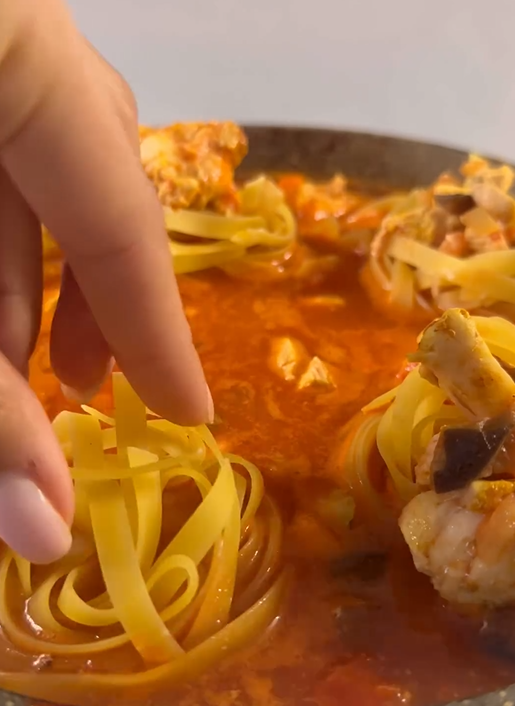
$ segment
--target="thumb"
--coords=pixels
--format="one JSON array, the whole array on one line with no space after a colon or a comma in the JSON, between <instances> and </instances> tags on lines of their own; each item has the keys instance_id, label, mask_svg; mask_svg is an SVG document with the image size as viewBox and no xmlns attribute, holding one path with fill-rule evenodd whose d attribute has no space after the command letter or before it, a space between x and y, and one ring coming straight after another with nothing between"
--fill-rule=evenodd
<instances>
[{"instance_id":1,"label":"thumb","mask_svg":"<svg viewBox=\"0 0 515 706\"><path fill-rule=\"evenodd\" d=\"M37 563L48 563L58 559L69 550L71 543L70 525L73 517L73 489L68 467L46 414L25 380L11 365L4 356L0 353L0 538L15 551L30 561Z\"/></svg>"}]
</instances>

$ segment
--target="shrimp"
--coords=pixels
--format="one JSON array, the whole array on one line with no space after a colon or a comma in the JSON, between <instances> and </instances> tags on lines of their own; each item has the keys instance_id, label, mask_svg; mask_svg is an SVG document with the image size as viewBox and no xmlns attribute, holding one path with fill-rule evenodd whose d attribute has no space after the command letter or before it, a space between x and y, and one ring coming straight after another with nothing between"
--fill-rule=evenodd
<instances>
[{"instance_id":1,"label":"shrimp","mask_svg":"<svg viewBox=\"0 0 515 706\"><path fill-rule=\"evenodd\" d=\"M410 501L403 511L399 523L401 531L410 550L417 570L429 576L435 588L443 598L452 603L482 605L490 607L499 607L515 603L515 494L513 481L477 481L475 489L440 495L432 491L423 492ZM495 488L496 483L506 485L504 489ZM497 492L488 492L488 486L492 487ZM483 494L483 503L477 499Z\"/></svg>"},{"instance_id":2,"label":"shrimp","mask_svg":"<svg viewBox=\"0 0 515 706\"><path fill-rule=\"evenodd\" d=\"M457 426L443 426L432 438L415 466L415 478L423 491L406 505L399 520L400 529L412 555L416 569L429 576L435 588L443 598L453 603L499 607L515 603L515 484L513 468L513 452L515 448L515 383L507 371L492 354L467 312L454 309L447 312L423 331L417 353L409 357L410 362L420 362L420 374L439 387L460 410L468 421Z\"/></svg>"}]
</instances>

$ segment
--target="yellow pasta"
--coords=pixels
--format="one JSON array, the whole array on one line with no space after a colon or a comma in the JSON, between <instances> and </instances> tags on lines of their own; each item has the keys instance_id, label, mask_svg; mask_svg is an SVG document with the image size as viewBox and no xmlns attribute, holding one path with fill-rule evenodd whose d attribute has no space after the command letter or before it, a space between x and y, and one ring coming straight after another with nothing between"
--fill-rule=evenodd
<instances>
[{"instance_id":1,"label":"yellow pasta","mask_svg":"<svg viewBox=\"0 0 515 706\"><path fill-rule=\"evenodd\" d=\"M267 263L284 254L294 242L296 231L296 224L292 213L286 204L282 191L270 180L264 177L259 177L243 186L239 192L240 213L220 215L214 213L164 208L165 222L170 238L170 247L174 262L174 268L177 273L185 273L213 267L223 267L239 261L251 264ZM189 242L183 242L183 235L189 236ZM196 239L200 242L191 242Z\"/></svg>"},{"instance_id":2,"label":"yellow pasta","mask_svg":"<svg viewBox=\"0 0 515 706\"><path fill-rule=\"evenodd\" d=\"M444 391L421 376L417 365L401 383L365 406L349 427L344 477L354 477L357 468L361 477L366 478L370 450L362 452L360 458L356 458L356 443L367 449L375 443L392 479L395 490L402 503L409 501L418 491L414 474L415 468L423 456L433 436L445 425L466 423L468 418L464 410L455 405ZM515 325L499 317L473 316L472 320L478 332L492 354L509 366L515 366Z\"/></svg>"},{"instance_id":3,"label":"yellow pasta","mask_svg":"<svg viewBox=\"0 0 515 706\"><path fill-rule=\"evenodd\" d=\"M216 267L225 269L245 265L259 266L268 264L286 253L294 244L296 236L296 221L285 201L284 194L272 180L263 176L246 183L238 192L239 212L223 214L185 209L174 209L163 205L164 222L170 239L169 245L174 265L174 269L177 274L189 273ZM43 233L43 250L46 259L59 258L59 249L46 229Z\"/></svg>"},{"instance_id":4,"label":"yellow pasta","mask_svg":"<svg viewBox=\"0 0 515 706\"><path fill-rule=\"evenodd\" d=\"M376 444L377 431L382 415L376 412L365 416L361 415L352 419L344 429L343 433L346 438L341 459L335 460L339 475L343 478L352 498L356 501L357 517L364 520L377 519L384 511L384 505L383 500L372 484L369 474L370 457Z\"/></svg>"},{"instance_id":5,"label":"yellow pasta","mask_svg":"<svg viewBox=\"0 0 515 706\"><path fill-rule=\"evenodd\" d=\"M515 274L515 251L508 250L494 253L486 253L465 259L457 258L438 251L425 244L399 236L393 239L387 253L396 259L394 260L415 268L419 274L419 285L421 289L428 288L438 279L442 284L459 286L478 296L478 305L488 300L515 303L515 282L512 278Z\"/></svg>"},{"instance_id":6,"label":"yellow pasta","mask_svg":"<svg viewBox=\"0 0 515 706\"><path fill-rule=\"evenodd\" d=\"M39 698L51 698L54 687L72 704L93 688L101 694L173 683L199 673L226 654L248 643L272 622L279 612L286 579L280 568L281 518L265 494L259 469L238 456L222 454L207 428L182 428L163 420L148 417L147 410L121 374L113 375L115 410L114 419L87 408L84 413L61 412L54 424L69 459L77 495L77 518L73 527L74 544L69 555L45 571L34 572L30 564L7 550L0 562L0 623L12 644L25 652L59 656L83 655L86 660L122 648L140 654L142 667L134 673L83 673L71 675L54 671L42 674L0 673L0 685ZM162 503L166 494L189 503L195 488L197 497L185 521L174 529L167 528ZM8 587L17 584L25 599L29 621L22 624L13 616Z\"/></svg>"},{"instance_id":7,"label":"yellow pasta","mask_svg":"<svg viewBox=\"0 0 515 706\"><path fill-rule=\"evenodd\" d=\"M418 309L465 307L473 311L501 304L512 308L515 303L515 251L513 247L515 232L515 201L509 192L513 183L514 171L506 165L499 168L492 168L487 161L471 155L461 169L463 180L456 180L444 175L425 191L415 190L387 209L379 228L371 243L368 270L378 285L384 290L387 301L398 310L411 311Z\"/></svg>"}]
</instances>

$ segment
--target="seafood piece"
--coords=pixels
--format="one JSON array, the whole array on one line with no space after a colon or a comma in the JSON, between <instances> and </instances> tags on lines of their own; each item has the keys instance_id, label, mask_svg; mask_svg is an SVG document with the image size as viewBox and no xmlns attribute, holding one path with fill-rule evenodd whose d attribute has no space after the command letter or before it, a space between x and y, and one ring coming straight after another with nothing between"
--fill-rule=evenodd
<instances>
[{"instance_id":1,"label":"seafood piece","mask_svg":"<svg viewBox=\"0 0 515 706\"><path fill-rule=\"evenodd\" d=\"M295 379L299 366L303 364L308 358L308 354L302 343L295 339L288 337L275 339L272 344L272 353L269 360L269 364L272 370L278 374L286 381L291 381Z\"/></svg>"},{"instance_id":2,"label":"seafood piece","mask_svg":"<svg viewBox=\"0 0 515 706\"><path fill-rule=\"evenodd\" d=\"M140 146L141 158L145 171L155 186L162 205L172 208L210 209L218 212L225 213L237 206L237 192L234 180L234 171L247 153L247 140L241 128L231 122L210 122L208 123L181 123L158 129L140 127Z\"/></svg>"},{"instance_id":3,"label":"seafood piece","mask_svg":"<svg viewBox=\"0 0 515 706\"><path fill-rule=\"evenodd\" d=\"M485 183L479 183L474 186L472 190L473 201L487 212L494 218L506 224L512 223L515 213L515 203L511 197L493 184Z\"/></svg>"},{"instance_id":4,"label":"seafood piece","mask_svg":"<svg viewBox=\"0 0 515 706\"><path fill-rule=\"evenodd\" d=\"M464 233L461 231L457 231L446 234L438 248L440 252L456 257L463 257L468 254L469 246Z\"/></svg>"},{"instance_id":5,"label":"seafood piece","mask_svg":"<svg viewBox=\"0 0 515 706\"><path fill-rule=\"evenodd\" d=\"M500 416L511 411L515 400L515 382L494 357L486 344L480 336L472 319L466 311L458 309L450 309L426 328L419 343L417 352L407 357L412 362L421 363L420 373L447 393L450 399L457 405L473 420L477 421Z\"/></svg>"},{"instance_id":6,"label":"seafood piece","mask_svg":"<svg viewBox=\"0 0 515 706\"><path fill-rule=\"evenodd\" d=\"M513 447L515 383L507 370L491 352L467 312L455 309L447 312L423 331L417 352L409 360L421 363L420 372L470 417L472 423L442 427L429 443L415 470L417 482L432 488L417 495L404 508L398 524L411 551L416 568L430 577L433 584L442 597L452 602L497 607L515 603L515 481L506 477L513 474ZM490 475L491 480L477 480Z\"/></svg>"},{"instance_id":7,"label":"seafood piece","mask_svg":"<svg viewBox=\"0 0 515 706\"><path fill-rule=\"evenodd\" d=\"M298 389L302 389L316 385L328 387L334 387L334 383L328 367L321 359L316 356L311 359L311 360L299 381Z\"/></svg>"},{"instance_id":8,"label":"seafood piece","mask_svg":"<svg viewBox=\"0 0 515 706\"><path fill-rule=\"evenodd\" d=\"M474 511L473 507L481 508L481 504L474 504L470 491L441 495L430 490L417 496L405 507L400 519L400 528L412 554L417 570L429 576L435 588L443 598L454 603L483 605L495 608L515 603L515 493L511 492L503 497L503 492L490 492L491 502L486 503L487 512ZM479 481L495 491L495 481Z\"/></svg>"},{"instance_id":9,"label":"seafood piece","mask_svg":"<svg viewBox=\"0 0 515 706\"><path fill-rule=\"evenodd\" d=\"M509 246L505 235L500 227L498 222L483 208L474 208L461 217L461 222L465 227L464 236L471 250L476 253L480 253L497 251L508 250ZM484 188L485 184L480 187Z\"/></svg>"}]
</instances>

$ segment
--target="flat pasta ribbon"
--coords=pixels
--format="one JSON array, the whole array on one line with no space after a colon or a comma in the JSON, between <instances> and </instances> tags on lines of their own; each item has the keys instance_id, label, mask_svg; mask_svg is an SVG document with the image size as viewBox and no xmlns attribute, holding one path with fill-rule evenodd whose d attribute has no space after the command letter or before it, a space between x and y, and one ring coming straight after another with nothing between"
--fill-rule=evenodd
<instances>
[{"instance_id":1,"label":"flat pasta ribbon","mask_svg":"<svg viewBox=\"0 0 515 706\"><path fill-rule=\"evenodd\" d=\"M256 638L278 616L286 579L280 565L282 521L272 501L265 496L261 474L254 465L235 455L222 453L207 428L183 428L149 414L122 374L113 374L115 412L112 418L85 406L83 413L62 412L53 423L66 455L75 484L77 509L73 530L74 542L70 554L58 563L37 571L26 561L7 550L0 561L0 622L10 642L25 653L91 659L94 670L71 675L52 670L36 674L0 673L0 685L39 698L55 698L56 692L70 703L80 703L84 693L119 693L120 689L149 689L165 686L190 677ZM95 671L95 658L122 649L139 656L141 668L133 673ZM27 620L21 622L9 598L13 584L24 597ZM166 511L167 498L172 500L172 510Z\"/></svg>"}]
</instances>

